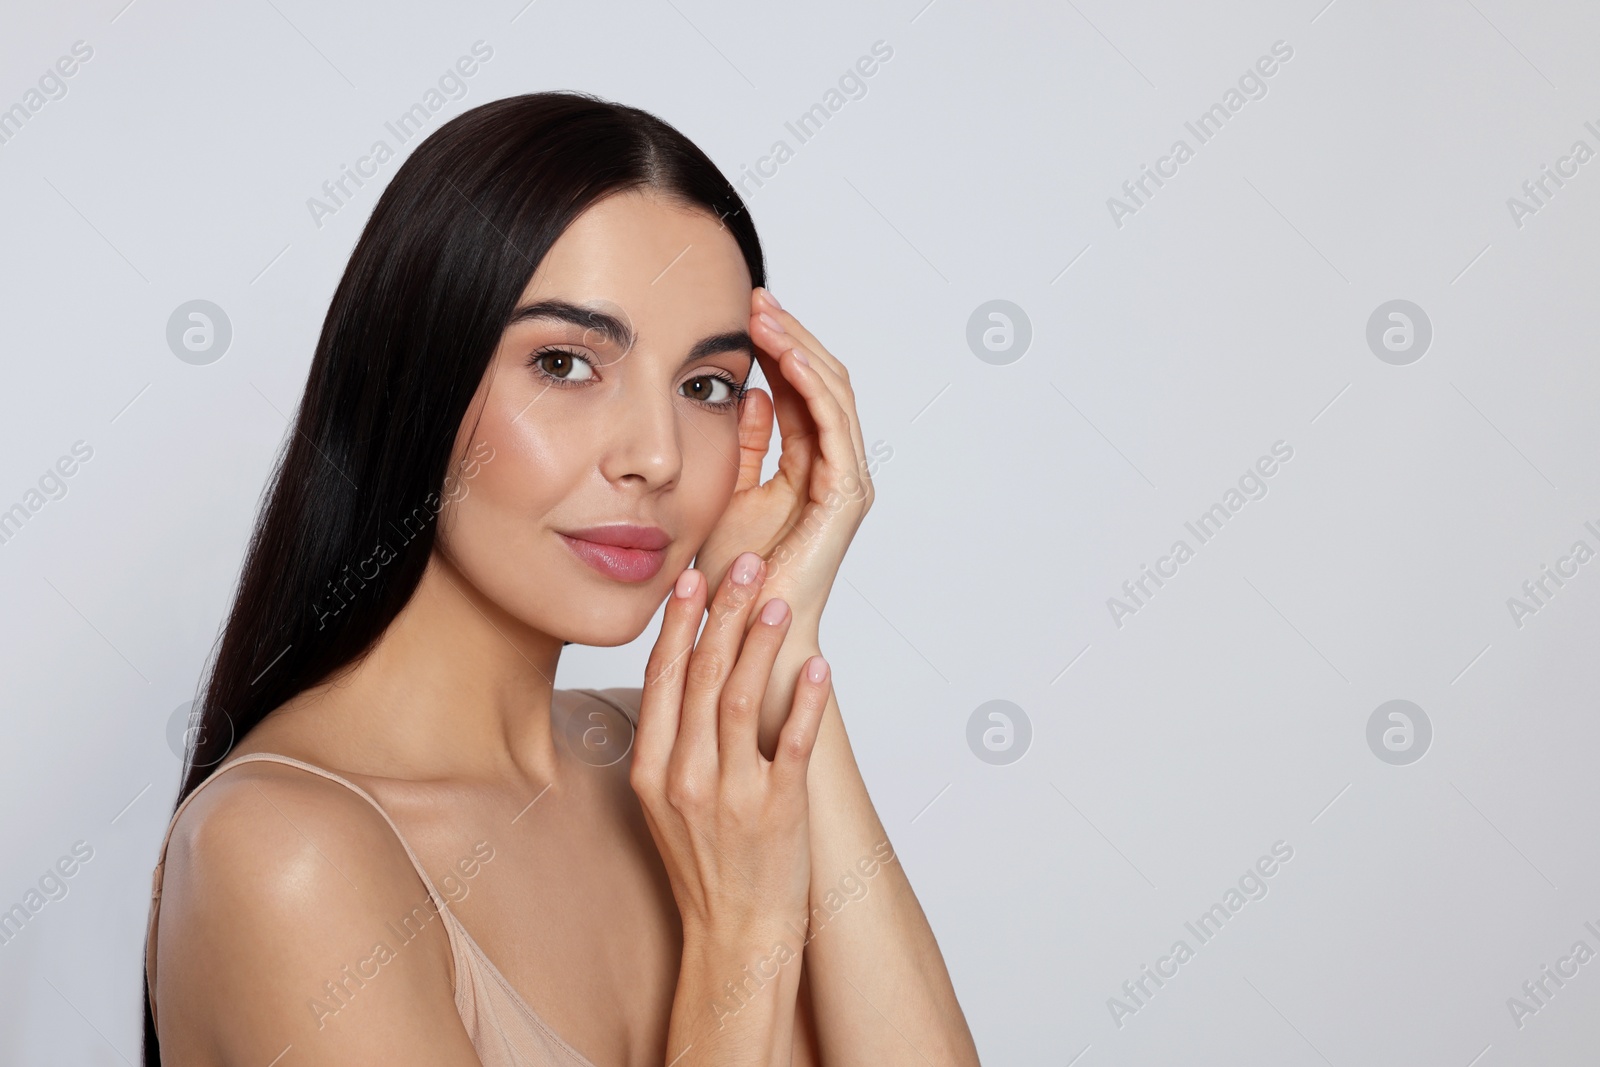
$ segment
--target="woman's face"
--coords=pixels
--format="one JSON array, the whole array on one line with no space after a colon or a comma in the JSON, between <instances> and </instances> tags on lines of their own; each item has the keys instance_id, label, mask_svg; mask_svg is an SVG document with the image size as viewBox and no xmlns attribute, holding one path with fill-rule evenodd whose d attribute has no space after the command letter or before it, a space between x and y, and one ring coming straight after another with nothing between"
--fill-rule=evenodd
<instances>
[{"instance_id":1,"label":"woman's face","mask_svg":"<svg viewBox=\"0 0 1600 1067\"><path fill-rule=\"evenodd\" d=\"M651 191L632 191L607 197L586 210L556 242L526 287L462 424L438 542L440 552L485 597L528 626L559 639L602 646L626 643L641 633L679 573L688 565L732 498L738 470L739 393L754 360L748 331L752 280L737 243L713 215L676 204ZM637 547L605 546L632 533Z\"/></svg>"}]
</instances>

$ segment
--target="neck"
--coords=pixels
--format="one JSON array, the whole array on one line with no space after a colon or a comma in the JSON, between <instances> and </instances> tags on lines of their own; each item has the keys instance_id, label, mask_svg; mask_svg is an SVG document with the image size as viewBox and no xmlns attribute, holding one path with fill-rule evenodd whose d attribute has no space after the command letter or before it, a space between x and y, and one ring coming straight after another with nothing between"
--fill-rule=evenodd
<instances>
[{"instance_id":1,"label":"neck","mask_svg":"<svg viewBox=\"0 0 1600 1067\"><path fill-rule=\"evenodd\" d=\"M555 673L563 641L525 626L482 595L450 561L435 551L414 594L365 657L332 680L306 691L283 708L286 717L315 716L315 736L347 769L380 777L552 781L558 763L550 726Z\"/></svg>"}]
</instances>

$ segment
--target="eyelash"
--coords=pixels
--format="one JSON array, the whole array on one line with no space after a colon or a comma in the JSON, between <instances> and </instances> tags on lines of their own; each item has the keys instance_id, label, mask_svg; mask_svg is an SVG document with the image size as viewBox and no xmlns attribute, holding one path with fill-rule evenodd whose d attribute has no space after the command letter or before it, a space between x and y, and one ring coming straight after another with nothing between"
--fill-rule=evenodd
<instances>
[{"instance_id":1,"label":"eyelash","mask_svg":"<svg viewBox=\"0 0 1600 1067\"><path fill-rule=\"evenodd\" d=\"M560 378L544 370L539 361L548 356L559 355L583 362L594 369L592 362L579 352L559 346L552 346L536 351L529 359L527 364L553 385L564 388L577 387L587 383ZM700 400L694 402L709 409L723 411L735 407L744 397L748 387L727 374L707 373L698 375L688 380L692 381L702 378L709 378L724 382L730 390L729 398L720 402Z\"/></svg>"}]
</instances>

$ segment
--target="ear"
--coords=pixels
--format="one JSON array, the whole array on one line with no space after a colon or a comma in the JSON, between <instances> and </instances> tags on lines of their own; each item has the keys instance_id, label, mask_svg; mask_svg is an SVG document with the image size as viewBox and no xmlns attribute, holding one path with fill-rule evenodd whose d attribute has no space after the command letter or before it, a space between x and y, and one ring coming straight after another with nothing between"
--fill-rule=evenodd
<instances>
[{"instance_id":1,"label":"ear","mask_svg":"<svg viewBox=\"0 0 1600 1067\"><path fill-rule=\"evenodd\" d=\"M735 491L753 488L759 485L763 461L770 445L774 414L772 400L766 392L759 388L751 387L746 393L740 406L738 432L739 456L739 473Z\"/></svg>"}]
</instances>

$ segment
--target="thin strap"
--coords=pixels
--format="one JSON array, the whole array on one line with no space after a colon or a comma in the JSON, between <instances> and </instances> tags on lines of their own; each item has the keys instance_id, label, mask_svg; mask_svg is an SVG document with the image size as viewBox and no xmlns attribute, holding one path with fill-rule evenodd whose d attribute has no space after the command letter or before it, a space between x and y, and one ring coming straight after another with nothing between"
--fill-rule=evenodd
<instances>
[{"instance_id":1,"label":"thin strap","mask_svg":"<svg viewBox=\"0 0 1600 1067\"><path fill-rule=\"evenodd\" d=\"M155 1018L156 943L155 938L163 880L166 852L179 817L204 787L230 768L252 762L271 762L296 767L313 773L344 786L368 802L385 820L402 846L426 889L437 912L446 915L449 905L441 897L419 859L394 821L378 801L362 788L345 778L309 763L287 756L262 752L241 756L218 768L199 783L179 805L170 820L158 854L158 861L152 873L152 895L147 930L146 973L150 996L152 1022ZM456 981L452 972L452 984Z\"/></svg>"}]
</instances>

